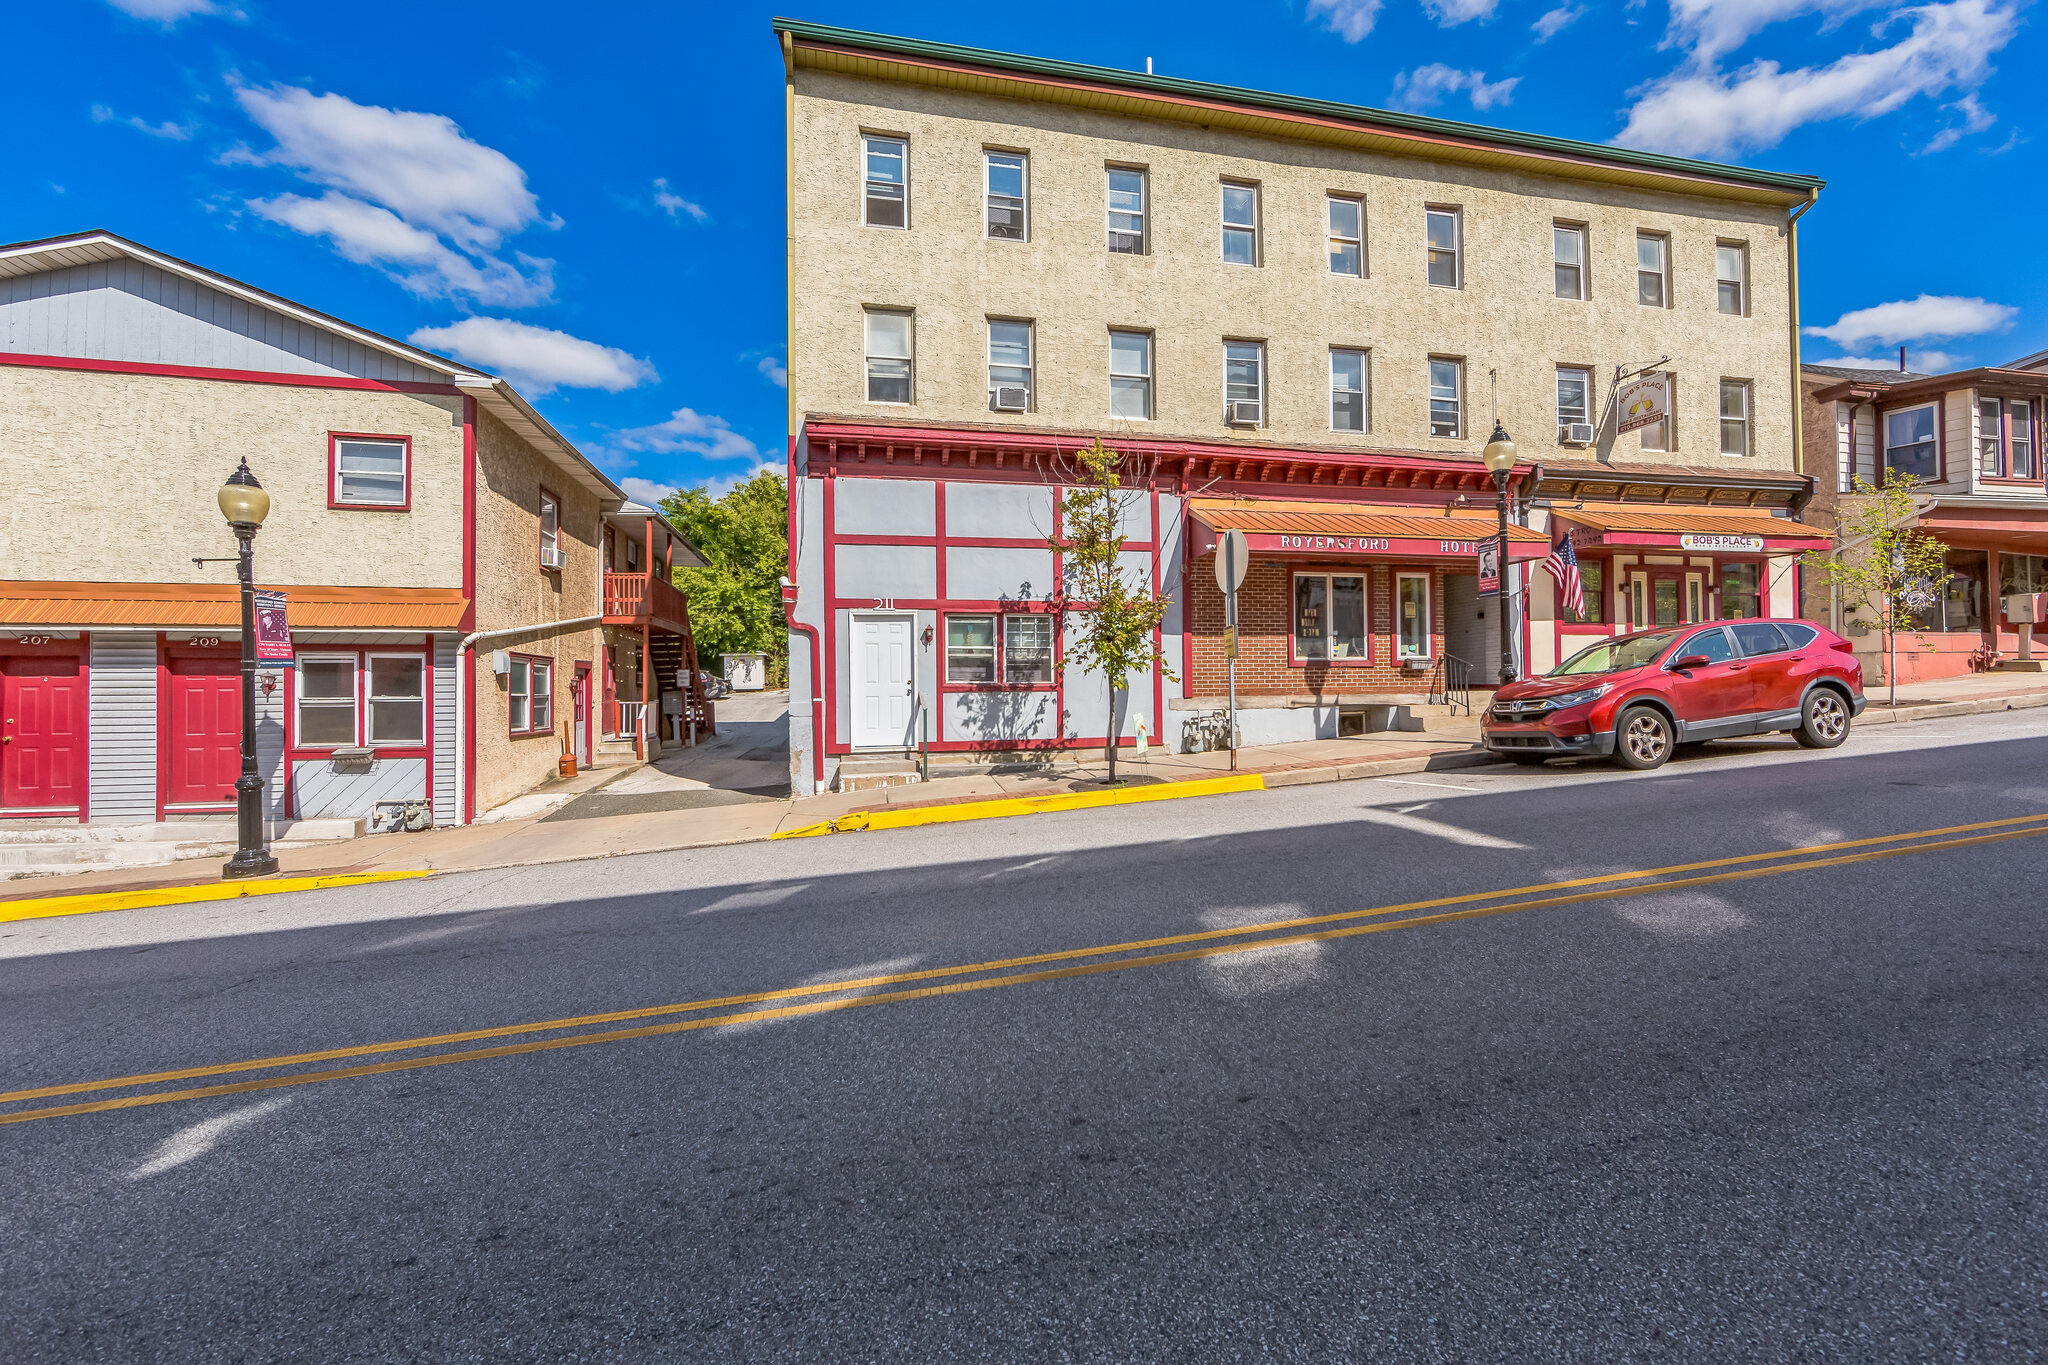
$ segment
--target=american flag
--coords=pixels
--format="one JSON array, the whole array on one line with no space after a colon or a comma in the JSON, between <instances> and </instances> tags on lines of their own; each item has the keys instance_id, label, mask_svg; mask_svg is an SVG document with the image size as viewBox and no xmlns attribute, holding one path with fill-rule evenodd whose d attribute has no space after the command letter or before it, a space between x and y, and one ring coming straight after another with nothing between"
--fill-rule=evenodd
<instances>
[{"instance_id":1,"label":"american flag","mask_svg":"<svg viewBox=\"0 0 2048 1365\"><path fill-rule=\"evenodd\" d=\"M1563 601L1575 616L1583 616L1585 612L1582 579L1572 540L1569 534L1542 564L1542 568L1554 578Z\"/></svg>"}]
</instances>

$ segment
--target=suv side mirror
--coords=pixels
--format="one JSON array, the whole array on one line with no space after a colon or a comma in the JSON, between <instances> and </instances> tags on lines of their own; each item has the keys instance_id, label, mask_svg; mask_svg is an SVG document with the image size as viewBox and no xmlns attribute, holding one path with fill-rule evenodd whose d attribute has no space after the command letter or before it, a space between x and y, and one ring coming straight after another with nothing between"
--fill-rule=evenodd
<instances>
[{"instance_id":1,"label":"suv side mirror","mask_svg":"<svg viewBox=\"0 0 2048 1365\"><path fill-rule=\"evenodd\" d=\"M1686 671L1697 668L1709 666L1714 662L1708 655L1695 653L1681 657L1670 665L1671 671Z\"/></svg>"}]
</instances>

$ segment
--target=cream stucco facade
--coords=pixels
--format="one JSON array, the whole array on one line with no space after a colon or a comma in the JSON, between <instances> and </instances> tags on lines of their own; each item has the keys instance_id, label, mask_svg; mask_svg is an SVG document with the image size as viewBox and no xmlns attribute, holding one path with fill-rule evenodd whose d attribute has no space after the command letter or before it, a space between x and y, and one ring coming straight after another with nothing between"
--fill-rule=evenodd
<instances>
[{"instance_id":1,"label":"cream stucco facade","mask_svg":"<svg viewBox=\"0 0 2048 1365\"><path fill-rule=\"evenodd\" d=\"M791 76L792 220L791 412L952 423L1001 423L1059 431L1475 455L1491 428L1494 377L1500 415L1529 458L1594 456L1708 467L1795 467L1788 205L1670 193L1378 153L797 68ZM1649 363L1675 374L1675 441L1648 453L1634 434L1615 440L1610 416L1594 450L1556 445L1556 367L1588 367L1604 400L1616 365ZM863 308L915 310L915 385L910 405L867 402L863 366ZM1034 403L1028 413L989 412L986 325L991 318L1033 323ZM908 228L862 225L862 133L907 140ZM989 240L982 229L984 149L1029 153L1029 240ZM1109 332L1153 334L1153 420L1109 418ZM1224 424L1224 339L1264 341L1267 371L1265 425L1252 431ZM1143 167L1147 177L1147 250L1136 256L1106 250L1106 167ZM1328 355L1333 346L1369 351L1368 422L1362 433L1331 430ZM1225 180L1259 187L1259 265L1222 261L1220 193ZM1326 197L1353 196L1364 204L1364 277L1333 275L1327 256ZM1430 206L1458 209L1463 237L1462 287L1428 284L1424 213ZM1430 436L1428 362L1432 356L1463 360L1465 415L1459 438ZM1587 239L1587 299L1556 298L1551 260L1553 224L1581 225ZM1722 456L1719 401L1723 378L1751 384L1751 455ZM1637 233L1668 239L1668 307L1637 302ZM1739 243L1747 253L1747 311L1735 317L1717 309L1716 248Z\"/></svg>"},{"instance_id":2,"label":"cream stucco facade","mask_svg":"<svg viewBox=\"0 0 2048 1365\"><path fill-rule=\"evenodd\" d=\"M271 513L259 538L259 575L265 583L456 589L462 586L463 400L458 396L0 364L0 454L10 472L7 496L0 500L0 580L219 584L233 579L230 565L194 566L192 557L230 555L234 545L215 503L216 490L244 456L271 497ZM404 437L411 442L410 507L400 511L328 506L329 436L334 432Z\"/></svg>"}]
</instances>

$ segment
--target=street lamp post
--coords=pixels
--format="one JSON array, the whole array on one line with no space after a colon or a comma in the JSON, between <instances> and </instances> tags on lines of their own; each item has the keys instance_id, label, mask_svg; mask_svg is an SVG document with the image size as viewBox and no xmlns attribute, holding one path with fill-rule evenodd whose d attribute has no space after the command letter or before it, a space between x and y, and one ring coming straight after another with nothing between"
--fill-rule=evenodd
<instances>
[{"instance_id":1,"label":"street lamp post","mask_svg":"<svg viewBox=\"0 0 2048 1365\"><path fill-rule=\"evenodd\" d=\"M240 587L242 720L241 735L241 772L235 784L237 799L238 850L223 867L223 878L234 879L267 875L278 871L278 863L268 850L259 799L264 784L258 773L256 749L256 652L253 574L253 540L269 510L270 498L257 481L244 458L218 493L218 504L238 542L238 574Z\"/></svg>"},{"instance_id":2,"label":"street lamp post","mask_svg":"<svg viewBox=\"0 0 2048 1365\"><path fill-rule=\"evenodd\" d=\"M1510 476L1516 457L1516 448L1498 417L1482 456L1485 465L1493 477L1497 491L1499 526L1498 555L1500 620L1499 680L1503 684L1515 681L1512 645L1512 625L1513 603L1509 577L1508 512L1508 492Z\"/></svg>"}]
</instances>

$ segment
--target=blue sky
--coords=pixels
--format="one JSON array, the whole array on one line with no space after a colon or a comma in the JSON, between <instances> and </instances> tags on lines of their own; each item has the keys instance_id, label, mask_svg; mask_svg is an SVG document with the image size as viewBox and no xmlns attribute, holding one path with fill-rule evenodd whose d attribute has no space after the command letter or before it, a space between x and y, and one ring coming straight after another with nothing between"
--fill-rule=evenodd
<instances>
[{"instance_id":1,"label":"blue sky","mask_svg":"<svg viewBox=\"0 0 2048 1365\"><path fill-rule=\"evenodd\" d=\"M746 3L549 5L428 3L313 6L279 0L66 0L12 16L10 71L0 101L17 133L0 162L0 241L103 227L366 326L510 375L551 419L636 494L745 477L783 452L783 137L779 57L767 27L775 9ZM1844 0L1195 0L1156 5L1043 2L982 12L951 5L822 3L786 11L804 19L1134 69L1315 96L1813 174L1831 183L1801 227L1807 358L1882 361L1906 343L1916 370L1999 363L2048 346L2048 286L2038 265L2046 200L2040 99L2023 94L2044 48L2023 2L1959 0L1903 5Z\"/></svg>"}]
</instances>

